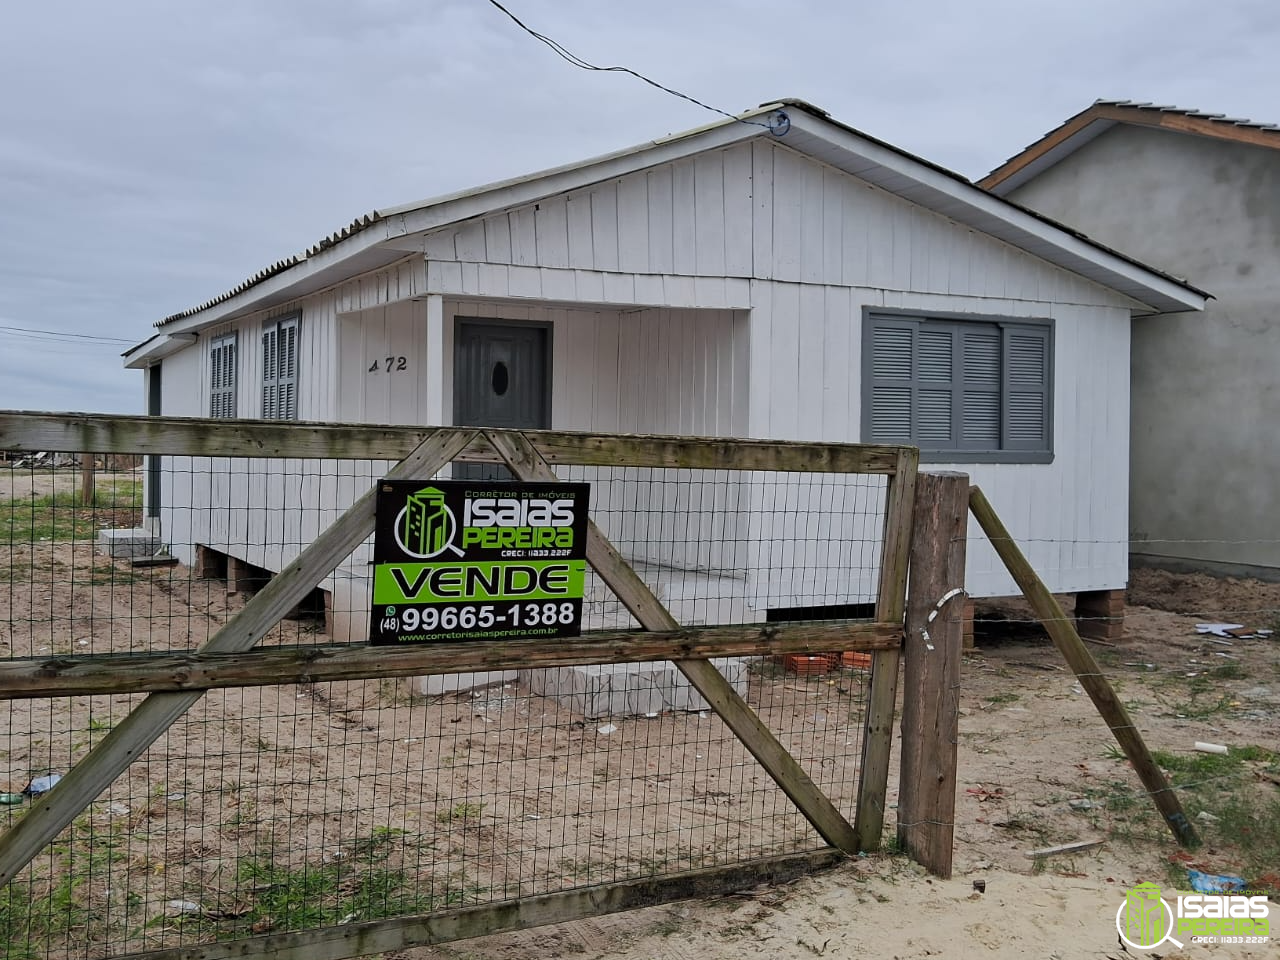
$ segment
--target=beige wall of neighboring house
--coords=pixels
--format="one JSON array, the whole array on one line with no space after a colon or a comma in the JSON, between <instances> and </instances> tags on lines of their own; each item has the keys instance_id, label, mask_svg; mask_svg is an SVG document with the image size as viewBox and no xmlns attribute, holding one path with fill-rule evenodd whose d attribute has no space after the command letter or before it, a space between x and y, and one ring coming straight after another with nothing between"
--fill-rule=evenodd
<instances>
[{"instance_id":1,"label":"beige wall of neighboring house","mask_svg":"<svg viewBox=\"0 0 1280 960\"><path fill-rule=\"evenodd\" d=\"M1197 285L1216 296L1204 312L1139 317L1133 321L1130 528L1134 561L1280 580L1280 315L1280 151L1261 145L1121 122L1009 191L1006 196ZM1270 134L1280 147L1280 131Z\"/></svg>"}]
</instances>

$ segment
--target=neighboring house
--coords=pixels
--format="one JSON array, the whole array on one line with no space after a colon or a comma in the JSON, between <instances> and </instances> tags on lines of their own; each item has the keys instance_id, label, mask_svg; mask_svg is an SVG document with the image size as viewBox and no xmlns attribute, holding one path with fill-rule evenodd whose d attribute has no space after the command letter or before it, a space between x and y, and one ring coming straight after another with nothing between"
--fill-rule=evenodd
<instances>
[{"instance_id":1,"label":"neighboring house","mask_svg":"<svg viewBox=\"0 0 1280 960\"><path fill-rule=\"evenodd\" d=\"M1211 291L1216 298L1205 314L1144 317L1133 323L1130 530L1133 561L1175 568L1280 579L1280 441L1276 440L1280 416L1280 128L1211 114L1123 101L1098 101L989 174L979 185L1079 229Z\"/></svg>"},{"instance_id":2,"label":"neighboring house","mask_svg":"<svg viewBox=\"0 0 1280 960\"><path fill-rule=\"evenodd\" d=\"M744 116L521 179L370 214L304 253L270 267L221 296L159 322L155 336L126 353L127 366L147 370L152 411L172 415L505 426L919 445L929 466L967 471L983 487L1052 589L1071 592L1119 591L1126 585L1129 333L1132 315L1203 309L1202 292L983 191L954 174L859 132L798 101L781 101ZM189 563L198 543L275 570L376 476L329 478L276 460L266 467L223 465L199 475L161 473L149 503L164 539ZM871 599L875 572L857 558L801 597L798 576L813 577L820 545L796 536L782 552L791 561L751 563L731 554L769 537L770 503L738 503L746 536L698 538L683 554L646 555L644 523L659 523L656 503L624 534L629 556L701 577L753 568L730 602L707 616L763 619L768 609ZM969 553L969 590L980 597L1013 594L1017 589L986 545L975 538ZM359 636L366 575L360 553L327 584L356 609L349 631ZM828 536L847 543L879 536L870 522ZM265 509L235 514L209 505L244 501L248 490ZM300 491L324 509L291 510ZM626 499L601 484L595 503Z\"/></svg>"}]
</instances>

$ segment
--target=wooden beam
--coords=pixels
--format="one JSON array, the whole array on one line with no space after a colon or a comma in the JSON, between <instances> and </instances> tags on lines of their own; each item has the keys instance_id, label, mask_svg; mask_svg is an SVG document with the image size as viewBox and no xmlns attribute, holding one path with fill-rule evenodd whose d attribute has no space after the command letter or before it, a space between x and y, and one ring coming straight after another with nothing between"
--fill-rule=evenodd
<instances>
[{"instance_id":1,"label":"wooden beam","mask_svg":"<svg viewBox=\"0 0 1280 960\"><path fill-rule=\"evenodd\" d=\"M856 851L854 829L711 662L704 658L672 661L826 841L836 848L851 854ZM681 627L592 521L588 524L587 558L597 573L642 626L653 631L677 631ZM516 432L486 431L485 435L517 478L553 482L559 478L528 441Z\"/></svg>"},{"instance_id":2,"label":"wooden beam","mask_svg":"<svg viewBox=\"0 0 1280 960\"><path fill-rule=\"evenodd\" d=\"M80 453L81 476L80 489L80 504L87 506L93 505L95 497L95 459L93 453Z\"/></svg>"},{"instance_id":3,"label":"wooden beam","mask_svg":"<svg viewBox=\"0 0 1280 960\"><path fill-rule=\"evenodd\" d=\"M884 822L900 655L898 649L873 652L869 696L864 726L855 827L859 852L879 849ZM899 461L888 484L879 587L876 606L876 621L902 624L905 613L906 591L919 453L913 448L906 448L899 455Z\"/></svg>"},{"instance_id":4,"label":"wooden beam","mask_svg":"<svg viewBox=\"0 0 1280 960\"><path fill-rule=\"evenodd\" d=\"M152 693L78 762L54 789L35 800L27 813L0 836L0 886L10 881L48 843L202 696L202 692ZM233 653L250 649L374 530L376 492L371 489L320 535L259 592L200 649L205 653ZM475 430L453 429L434 431L420 446L387 474L392 480L431 476L449 462L472 439Z\"/></svg>"},{"instance_id":5,"label":"wooden beam","mask_svg":"<svg viewBox=\"0 0 1280 960\"><path fill-rule=\"evenodd\" d=\"M682 628L674 631L604 631L585 634L579 638L478 641L382 647L353 643L263 648L234 653L172 652L0 660L0 700L205 689L570 666L582 664L646 662L660 660L841 651L873 651L901 646L903 630L897 625L862 622L807 622Z\"/></svg>"},{"instance_id":6,"label":"wooden beam","mask_svg":"<svg viewBox=\"0 0 1280 960\"><path fill-rule=\"evenodd\" d=\"M957 776L960 669L962 653L966 542L969 476L961 473L923 473L918 478L915 500L906 621L906 642L903 649L904 682L897 832L900 847L934 874L948 880L952 874Z\"/></svg>"},{"instance_id":7,"label":"wooden beam","mask_svg":"<svg viewBox=\"0 0 1280 960\"><path fill-rule=\"evenodd\" d=\"M329 926L208 944L195 944L120 956L119 960L230 960L247 957L270 957L274 960L335 960L374 955L587 918L683 900L719 896L765 884L782 884L836 865L845 857L831 848L678 873L658 878L644 878L420 915Z\"/></svg>"},{"instance_id":8,"label":"wooden beam","mask_svg":"<svg viewBox=\"0 0 1280 960\"><path fill-rule=\"evenodd\" d=\"M31 451L51 450L111 452L185 456L395 459L406 455L438 430L455 428L269 422L265 421L0 411L0 449ZM547 463L603 466L892 474L901 462L903 448L898 446L815 443L643 435L604 435L555 431L526 431L522 433ZM475 462L498 462L489 444L477 439L457 459Z\"/></svg>"},{"instance_id":9,"label":"wooden beam","mask_svg":"<svg viewBox=\"0 0 1280 960\"><path fill-rule=\"evenodd\" d=\"M1044 627L1100 713L1176 838L1185 847L1197 847L1199 839L1162 771L1151 755L1140 733L1073 625L1023 554L979 488L973 485L969 495L970 509Z\"/></svg>"}]
</instances>

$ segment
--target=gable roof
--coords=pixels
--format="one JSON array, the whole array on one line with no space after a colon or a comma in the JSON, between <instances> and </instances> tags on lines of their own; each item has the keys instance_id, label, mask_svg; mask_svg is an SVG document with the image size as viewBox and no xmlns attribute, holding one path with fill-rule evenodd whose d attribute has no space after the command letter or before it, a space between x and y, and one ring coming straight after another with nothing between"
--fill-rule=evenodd
<instances>
[{"instance_id":1,"label":"gable roof","mask_svg":"<svg viewBox=\"0 0 1280 960\"><path fill-rule=\"evenodd\" d=\"M1136 261L1044 216L984 191L962 176L838 122L820 108L790 99L764 104L737 117L602 156L526 176L407 205L372 211L297 255L276 262L217 297L158 321L159 337L182 334L298 298L422 251L426 233L465 221L500 212L703 152L758 138L777 137L778 143L1121 293L1157 313L1202 309L1208 295L1189 284ZM157 356L155 337L124 354L130 363L141 361L144 346L149 357Z\"/></svg>"},{"instance_id":2,"label":"gable roof","mask_svg":"<svg viewBox=\"0 0 1280 960\"><path fill-rule=\"evenodd\" d=\"M978 181L978 185L1002 197L1078 150L1119 123L1156 128L1280 150L1280 126L1171 106L1123 100L1106 100L1100 99L1009 159Z\"/></svg>"}]
</instances>

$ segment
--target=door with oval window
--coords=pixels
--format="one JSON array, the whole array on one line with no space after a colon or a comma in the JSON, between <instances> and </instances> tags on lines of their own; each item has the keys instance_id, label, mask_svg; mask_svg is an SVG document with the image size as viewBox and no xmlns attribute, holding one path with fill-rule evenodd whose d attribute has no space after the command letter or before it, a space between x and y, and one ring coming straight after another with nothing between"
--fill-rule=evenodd
<instances>
[{"instance_id":1,"label":"door with oval window","mask_svg":"<svg viewBox=\"0 0 1280 960\"><path fill-rule=\"evenodd\" d=\"M457 318L454 339L453 421L457 426L485 426L518 429L544 429L550 427L549 325L529 322ZM459 465L454 466L453 475L459 479L511 479L505 468L492 465Z\"/></svg>"}]
</instances>

